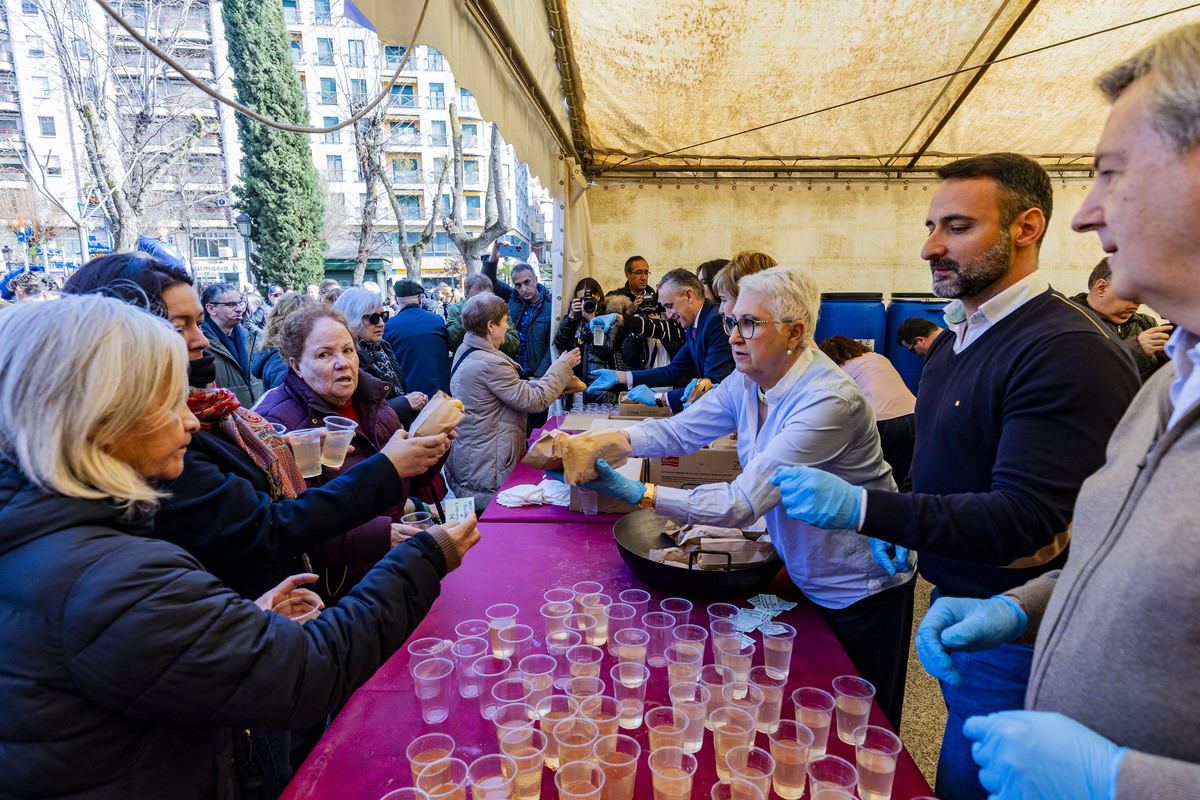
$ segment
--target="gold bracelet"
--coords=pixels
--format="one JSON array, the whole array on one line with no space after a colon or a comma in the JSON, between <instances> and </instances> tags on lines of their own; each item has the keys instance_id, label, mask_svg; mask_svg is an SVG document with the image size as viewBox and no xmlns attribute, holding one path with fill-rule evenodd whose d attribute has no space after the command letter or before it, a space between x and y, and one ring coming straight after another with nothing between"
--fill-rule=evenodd
<instances>
[{"instance_id":1,"label":"gold bracelet","mask_svg":"<svg viewBox=\"0 0 1200 800\"><path fill-rule=\"evenodd\" d=\"M654 484L646 484L646 491L638 503L638 507L644 509L653 509L655 504L656 488Z\"/></svg>"}]
</instances>

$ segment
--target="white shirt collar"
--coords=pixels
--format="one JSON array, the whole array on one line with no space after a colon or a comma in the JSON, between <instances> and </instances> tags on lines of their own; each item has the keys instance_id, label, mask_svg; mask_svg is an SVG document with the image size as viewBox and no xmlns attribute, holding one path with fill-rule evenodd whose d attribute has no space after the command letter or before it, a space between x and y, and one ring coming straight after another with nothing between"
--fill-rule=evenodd
<instances>
[{"instance_id":1,"label":"white shirt collar","mask_svg":"<svg viewBox=\"0 0 1200 800\"><path fill-rule=\"evenodd\" d=\"M766 402L768 406L776 402L793 387L813 361L815 350L811 348L804 348L798 359L774 387L765 391ZM752 388L757 398L760 388L747 377L743 376L746 384Z\"/></svg>"},{"instance_id":2,"label":"white shirt collar","mask_svg":"<svg viewBox=\"0 0 1200 800\"><path fill-rule=\"evenodd\" d=\"M1168 429L1174 426L1179 420L1200 398L1200 371L1195 368L1200 365L1200 337L1181 326L1176 326L1164 348L1165 353L1171 360L1177 376L1169 388L1169 395L1173 408L1168 424Z\"/></svg>"},{"instance_id":3,"label":"white shirt collar","mask_svg":"<svg viewBox=\"0 0 1200 800\"><path fill-rule=\"evenodd\" d=\"M1033 298L1047 291L1050 287L1039 271L1035 270L981 305L968 321L965 308L961 300L955 299L943 309L944 319L949 329L953 331L956 337L954 348L956 353L962 351L991 327Z\"/></svg>"}]
</instances>

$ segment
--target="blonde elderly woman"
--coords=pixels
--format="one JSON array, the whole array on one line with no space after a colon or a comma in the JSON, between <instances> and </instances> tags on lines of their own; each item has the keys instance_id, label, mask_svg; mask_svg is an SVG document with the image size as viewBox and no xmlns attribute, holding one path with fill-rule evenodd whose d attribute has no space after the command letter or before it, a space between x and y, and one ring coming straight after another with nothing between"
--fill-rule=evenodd
<instances>
[{"instance_id":1,"label":"blonde elderly woman","mask_svg":"<svg viewBox=\"0 0 1200 800\"><path fill-rule=\"evenodd\" d=\"M0 797L234 797L233 737L249 726L292 728L315 723L341 703L400 647L437 598L440 579L478 539L473 520L421 533L390 552L349 597L305 626L265 609L286 605L313 575L293 576L254 603L226 587L184 549L149 535L152 515L164 494L160 482L179 477L186 449L200 423L187 407L187 351L184 338L169 323L114 298L77 294L51 304L18 304L0 315L0 362L7 366L0 390L0 607L5 632L0 696ZM71 369L45 369L46 357Z\"/></svg>"},{"instance_id":2,"label":"blonde elderly woman","mask_svg":"<svg viewBox=\"0 0 1200 800\"><path fill-rule=\"evenodd\" d=\"M913 590L907 552L897 553L894 562L880 544L848 531L831 534L787 517L779 490L772 482L778 468L799 464L819 467L857 485L888 490L895 485L882 453L874 416L860 388L821 352L809 346L820 300L816 284L802 268L777 267L740 278L738 300L723 318L737 371L674 418L645 421L626 430L632 456L656 457L689 454L718 438L735 432L743 473L731 483L713 483L689 490L652 486L622 477L601 460L596 463L602 477L588 487L685 523L746 528L762 517L793 582L817 605L862 675L876 685L879 704L895 727L900 721L913 607ZM855 521L846 520L843 528L852 529Z\"/></svg>"},{"instance_id":3,"label":"blonde elderly woman","mask_svg":"<svg viewBox=\"0 0 1200 800\"><path fill-rule=\"evenodd\" d=\"M450 383L451 395L464 403L465 418L457 428L458 438L446 464L446 472L451 488L458 497L475 496L477 510L482 511L527 451L526 415L545 411L565 389L580 361L580 352L576 348L559 356L540 379L520 380L518 363L498 350L508 329L507 303L495 294L481 293L464 302L461 318L465 333L463 342L453 358Z\"/></svg>"}]
</instances>

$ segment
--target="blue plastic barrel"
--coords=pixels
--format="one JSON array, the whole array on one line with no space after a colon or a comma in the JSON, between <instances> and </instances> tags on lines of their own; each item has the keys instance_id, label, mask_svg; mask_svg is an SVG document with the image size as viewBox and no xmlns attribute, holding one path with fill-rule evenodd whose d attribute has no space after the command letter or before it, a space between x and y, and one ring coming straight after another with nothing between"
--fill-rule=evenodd
<instances>
[{"instance_id":1,"label":"blue plastic barrel","mask_svg":"<svg viewBox=\"0 0 1200 800\"><path fill-rule=\"evenodd\" d=\"M896 343L897 331L901 323L910 318L915 317L927 319L940 327L945 327L942 310L950 300L926 293L894 293L886 311L886 346L884 352L900 374L912 393L917 393L924 361L924 356L913 353L906 348Z\"/></svg>"},{"instance_id":2,"label":"blue plastic barrel","mask_svg":"<svg viewBox=\"0 0 1200 800\"><path fill-rule=\"evenodd\" d=\"M822 293L819 317L815 329L814 339L817 344L834 335L840 335L861 341L875 351L883 351L886 322L882 293Z\"/></svg>"}]
</instances>

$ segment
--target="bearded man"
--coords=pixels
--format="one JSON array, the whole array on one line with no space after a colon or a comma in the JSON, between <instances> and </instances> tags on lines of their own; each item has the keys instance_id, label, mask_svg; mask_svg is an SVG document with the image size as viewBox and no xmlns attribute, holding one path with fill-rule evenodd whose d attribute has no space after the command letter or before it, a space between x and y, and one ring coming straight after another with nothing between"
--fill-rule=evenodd
<instances>
[{"instance_id":1,"label":"bearded man","mask_svg":"<svg viewBox=\"0 0 1200 800\"><path fill-rule=\"evenodd\" d=\"M1074 503L1082 481L1104 463L1106 442L1140 385L1136 367L1111 330L1052 288L1038 270L1038 250L1052 210L1051 180L1042 166L1023 156L1002 152L960 160L937 170L942 182L933 195L926 224L929 234L921 254L931 267L933 292L952 301L943 311L950 335L938 336L928 350L915 412L917 432L912 470L912 494L863 489L817 469L790 466L775 476L790 516L827 529L850 528L897 546L896 562L904 562L903 547L920 551L919 570L940 596L990 598L1064 565ZM955 673L941 683L948 716L937 774L937 795L946 800L986 799L962 724L969 716L1022 707L1033 654L1032 644L1007 644L981 652L953 653ZM876 551L881 565L891 554Z\"/></svg>"}]
</instances>

